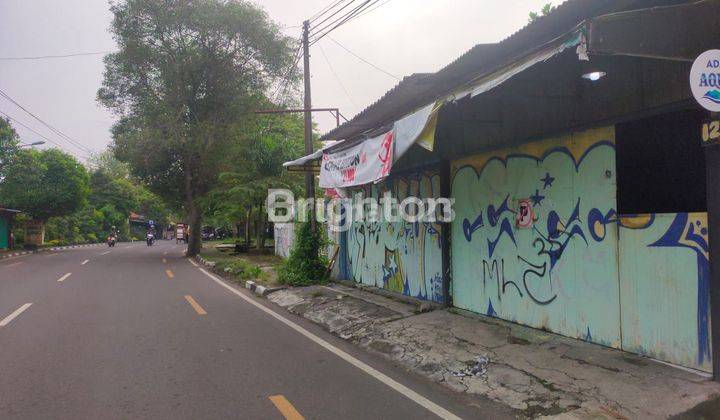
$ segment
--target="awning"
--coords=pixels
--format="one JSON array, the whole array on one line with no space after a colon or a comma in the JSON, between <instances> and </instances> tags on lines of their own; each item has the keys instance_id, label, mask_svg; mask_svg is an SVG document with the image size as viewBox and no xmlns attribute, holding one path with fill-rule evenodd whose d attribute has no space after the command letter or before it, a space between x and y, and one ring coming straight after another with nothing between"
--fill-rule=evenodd
<instances>
[{"instance_id":1,"label":"awning","mask_svg":"<svg viewBox=\"0 0 720 420\"><path fill-rule=\"evenodd\" d=\"M319 160L322 156L324 149L320 149L312 154L302 157L293 161L283 163L283 167L285 167L289 172L308 173L308 172L318 174L320 170Z\"/></svg>"},{"instance_id":2,"label":"awning","mask_svg":"<svg viewBox=\"0 0 720 420\"><path fill-rule=\"evenodd\" d=\"M577 47L579 56L583 59L587 59L584 26L580 25L573 30L539 47L508 65L490 72L467 83L450 94L436 100L393 122L391 130L376 137L368 138L343 148L343 140L326 152L319 151L283 165L290 170L320 172L320 186L324 188L343 188L377 182L392 172L391 166L405 154L414 143L431 151L434 149L435 133L439 111L445 103L469 96L473 97L495 88L518 74L539 63L544 62L570 48ZM322 156L323 164L319 166L319 160ZM390 151L386 150L388 145L392 145Z\"/></svg>"}]
</instances>

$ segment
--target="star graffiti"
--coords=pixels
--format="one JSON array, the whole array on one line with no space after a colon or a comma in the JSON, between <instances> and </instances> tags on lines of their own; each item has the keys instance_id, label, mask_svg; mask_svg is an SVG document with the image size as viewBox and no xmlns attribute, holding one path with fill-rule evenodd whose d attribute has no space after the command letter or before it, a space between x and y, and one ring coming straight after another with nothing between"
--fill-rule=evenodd
<instances>
[{"instance_id":1,"label":"star graffiti","mask_svg":"<svg viewBox=\"0 0 720 420\"><path fill-rule=\"evenodd\" d=\"M536 191L534 195L529 197L532 202L534 207L542 204L542 202L545 198L545 196L541 195L540 196L539 189L536 189Z\"/></svg>"},{"instance_id":2,"label":"star graffiti","mask_svg":"<svg viewBox=\"0 0 720 420\"><path fill-rule=\"evenodd\" d=\"M540 180L543 182L543 189L547 189L548 187L552 187L552 185L555 180L555 178L551 176L549 172L546 172L546 173L545 177Z\"/></svg>"}]
</instances>

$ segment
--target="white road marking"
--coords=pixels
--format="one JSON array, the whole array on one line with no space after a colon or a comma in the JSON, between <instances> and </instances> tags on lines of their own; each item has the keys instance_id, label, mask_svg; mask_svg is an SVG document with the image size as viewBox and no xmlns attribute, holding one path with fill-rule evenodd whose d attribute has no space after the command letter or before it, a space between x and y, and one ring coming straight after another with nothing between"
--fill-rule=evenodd
<instances>
[{"instance_id":1,"label":"white road marking","mask_svg":"<svg viewBox=\"0 0 720 420\"><path fill-rule=\"evenodd\" d=\"M99 255L103 256L108 254L112 251L107 251L102 253Z\"/></svg>"},{"instance_id":2,"label":"white road marking","mask_svg":"<svg viewBox=\"0 0 720 420\"><path fill-rule=\"evenodd\" d=\"M26 303L5 318L1 321L0 322L0 327L4 327L6 326L23 312L29 308L32 304L33 303Z\"/></svg>"},{"instance_id":3,"label":"white road marking","mask_svg":"<svg viewBox=\"0 0 720 420\"><path fill-rule=\"evenodd\" d=\"M248 297L238 290L230 286L220 279L202 268L198 269L218 284L259 309L278 320L317 344L386 385L441 418L446 419L461 419L459 417L407 387L403 385L344 351L336 347L290 320L267 308L259 303Z\"/></svg>"},{"instance_id":4,"label":"white road marking","mask_svg":"<svg viewBox=\"0 0 720 420\"><path fill-rule=\"evenodd\" d=\"M198 267L199 267L199 266L196 262L191 259L188 259L188 260L193 266Z\"/></svg>"},{"instance_id":5,"label":"white road marking","mask_svg":"<svg viewBox=\"0 0 720 420\"><path fill-rule=\"evenodd\" d=\"M86 265L89 261L90 260L85 260L80 264L82 265Z\"/></svg>"},{"instance_id":6,"label":"white road marking","mask_svg":"<svg viewBox=\"0 0 720 420\"><path fill-rule=\"evenodd\" d=\"M72 275L72 273L68 273L64 275L59 279L58 278L57 282L62 282L68 278Z\"/></svg>"},{"instance_id":7,"label":"white road marking","mask_svg":"<svg viewBox=\"0 0 720 420\"><path fill-rule=\"evenodd\" d=\"M22 260L21 262L17 262L5 265L3 267L7 268L19 265L23 263Z\"/></svg>"}]
</instances>

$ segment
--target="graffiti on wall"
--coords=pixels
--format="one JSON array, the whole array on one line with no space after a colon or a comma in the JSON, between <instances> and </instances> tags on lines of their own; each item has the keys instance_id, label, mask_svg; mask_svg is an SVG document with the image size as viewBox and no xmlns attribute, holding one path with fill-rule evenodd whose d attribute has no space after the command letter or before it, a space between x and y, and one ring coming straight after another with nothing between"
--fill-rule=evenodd
<instances>
[{"instance_id":1,"label":"graffiti on wall","mask_svg":"<svg viewBox=\"0 0 720 420\"><path fill-rule=\"evenodd\" d=\"M452 238L463 238L452 242L453 297L455 306L615 347L620 347L620 328L618 315L619 309L617 274L617 229L612 228L617 219L615 211L615 185L614 130L597 130L474 157L456 163L453 181L456 216Z\"/></svg>"},{"instance_id":2,"label":"graffiti on wall","mask_svg":"<svg viewBox=\"0 0 720 420\"><path fill-rule=\"evenodd\" d=\"M623 348L701 370L712 371L709 323L709 245L706 213L674 213L625 216L621 217L620 244L620 275L623 328Z\"/></svg>"},{"instance_id":3,"label":"graffiti on wall","mask_svg":"<svg viewBox=\"0 0 720 420\"><path fill-rule=\"evenodd\" d=\"M275 255L277 255L285 258L289 257L290 252L294 243L295 232L293 223L274 223L274 239Z\"/></svg>"},{"instance_id":4,"label":"graffiti on wall","mask_svg":"<svg viewBox=\"0 0 720 420\"><path fill-rule=\"evenodd\" d=\"M348 255L351 274L354 281L368 285L380 287L409 296L437 302L443 302L441 259L441 231L439 223L422 221L414 222L360 221L353 223L348 235ZM368 196L379 197L383 189L388 189L400 200L410 196L421 198L439 198L439 175L435 173L421 173L414 175L392 179L380 186L373 186Z\"/></svg>"},{"instance_id":5,"label":"graffiti on wall","mask_svg":"<svg viewBox=\"0 0 720 420\"><path fill-rule=\"evenodd\" d=\"M615 154L614 128L598 129L475 156L454 162L453 190L456 218L452 228L453 303L458 307L604 345L627 349L691 367L706 369L709 358L707 229L701 215L677 214L620 217L616 211Z\"/></svg>"}]
</instances>

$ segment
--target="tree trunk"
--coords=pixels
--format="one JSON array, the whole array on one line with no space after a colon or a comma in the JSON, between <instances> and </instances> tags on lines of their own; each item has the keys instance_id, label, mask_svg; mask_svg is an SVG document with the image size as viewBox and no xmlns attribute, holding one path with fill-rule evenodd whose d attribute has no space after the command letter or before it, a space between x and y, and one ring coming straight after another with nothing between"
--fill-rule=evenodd
<instances>
[{"instance_id":1,"label":"tree trunk","mask_svg":"<svg viewBox=\"0 0 720 420\"><path fill-rule=\"evenodd\" d=\"M247 208L246 214L245 229L244 233L245 239L245 243L248 248L249 249L251 245L251 238L250 233L252 212L252 208L251 206Z\"/></svg>"},{"instance_id":2,"label":"tree trunk","mask_svg":"<svg viewBox=\"0 0 720 420\"><path fill-rule=\"evenodd\" d=\"M193 257L199 254L202 248L201 232L202 228L202 215L195 202L194 190L192 180L192 173L191 169L186 169L185 178L185 191L188 222L190 226L190 232L188 240L187 256Z\"/></svg>"},{"instance_id":3,"label":"tree trunk","mask_svg":"<svg viewBox=\"0 0 720 420\"><path fill-rule=\"evenodd\" d=\"M190 234L188 240L187 256L195 256L199 254L202 248L202 241L201 237L202 229L202 216L194 201L192 203L188 203L188 222L190 226Z\"/></svg>"},{"instance_id":4,"label":"tree trunk","mask_svg":"<svg viewBox=\"0 0 720 420\"><path fill-rule=\"evenodd\" d=\"M258 207L256 238L256 250L263 250L265 241L265 215L262 210L262 206Z\"/></svg>"}]
</instances>

